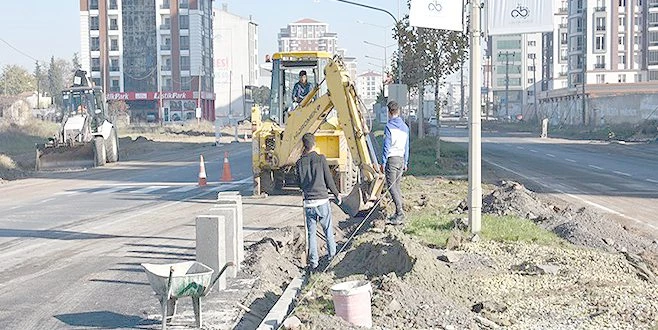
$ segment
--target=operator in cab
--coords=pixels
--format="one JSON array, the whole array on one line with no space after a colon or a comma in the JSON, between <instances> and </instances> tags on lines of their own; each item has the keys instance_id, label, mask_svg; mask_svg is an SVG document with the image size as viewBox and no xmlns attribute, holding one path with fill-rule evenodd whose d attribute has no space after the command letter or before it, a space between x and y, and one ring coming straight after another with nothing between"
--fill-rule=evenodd
<instances>
[{"instance_id":1,"label":"operator in cab","mask_svg":"<svg viewBox=\"0 0 658 330\"><path fill-rule=\"evenodd\" d=\"M299 81L295 83L293 88L292 93L293 102L297 104L301 103L304 98L309 94L311 89L311 85L308 81L307 72L303 69L299 74Z\"/></svg>"}]
</instances>

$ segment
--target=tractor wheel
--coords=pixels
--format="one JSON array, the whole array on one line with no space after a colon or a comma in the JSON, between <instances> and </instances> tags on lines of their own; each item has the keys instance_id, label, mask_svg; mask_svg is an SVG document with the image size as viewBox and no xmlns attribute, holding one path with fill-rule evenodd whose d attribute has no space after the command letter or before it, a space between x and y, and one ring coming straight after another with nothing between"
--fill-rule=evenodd
<instances>
[{"instance_id":1,"label":"tractor wheel","mask_svg":"<svg viewBox=\"0 0 658 330\"><path fill-rule=\"evenodd\" d=\"M273 194L275 188L274 181L272 174L273 174L272 171L268 170L263 170L260 174L259 179L260 177L260 193L265 193L269 195Z\"/></svg>"},{"instance_id":2,"label":"tractor wheel","mask_svg":"<svg viewBox=\"0 0 658 330\"><path fill-rule=\"evenodd\" d=\"M111 132L108 138L104 141L105 147L106 157L107 163L111 163L119 161L118 144L118 139L116 129L112 128Z\"/></svg>"},{"instance_id":3,"label":"tractor wheel","mask_svg":"<svg viewBox=\"0 0 658 330\"><path fill-rule=\"evenodd\" d=\"M95 158L94 163L96 167L103 166L106 164L106 158L107 160L106 154L105 145L103 137L95 137L93 141L94 145L94 156Z\"/></svg>"}]
</instances>

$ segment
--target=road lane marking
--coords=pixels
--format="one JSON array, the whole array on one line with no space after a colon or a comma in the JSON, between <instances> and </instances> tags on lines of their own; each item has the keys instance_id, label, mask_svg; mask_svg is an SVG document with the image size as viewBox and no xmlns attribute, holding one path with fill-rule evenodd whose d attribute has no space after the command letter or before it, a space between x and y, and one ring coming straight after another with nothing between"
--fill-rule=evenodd
<instances>
[{"instance_id":1,"label":"road lane marking","mask_svg":"<svg viewBox=\"0 0 658 330\"><path fill-rule=\"evenodd\" d=\"M124 186L116 186L114 187L109 187L106 189L96 191L92 192L92 194L96 194L101 193L109 194L114 193L128 188L130 187Z\"/></svg>"},{"instance_id":2,"label":"road lane marking","mask_svg":"<svg viewBox=\"0 0 658 330\"><path fill-rule=\"evenodd\" d=\"M555 158L556 156L552 154L548 154L547 152L546 156L550 157Z\"/></svg>"},{"instance_id":3,"label":"road lane marking","mask_svg":"<svg viewBox=\"0 0 658 330\"><path fill-rule=\"evenodd\" d=\"M530 151L534 153L538 153L538 151L533 149L530 149Z\"/></svg>"},{"instance_id":4,"label":"road lane marking","mask_svg":"<svg viewBox=\"0 0 658 330\"><path fill-rule=\"evenodd\" d=\"M64 191L60 192L54 193L54 195L72 195L80 193L79 191Z\"/></svg>"},{"instance_id":5,"label":"road lane marking","mask_svg":"<svg viewBox=\"0 0 658 330\"><path fill-rule=\"evenodd\" d=\"M565 158L565 160L569 162L576 163L576 161L568 158Z\"/></svg>"},{"instance_id":6,"label":"road lane marking","mask_svg":"<svg viewBox=\"0 0 658 330\"><path fill-rule=\"evenodd\" d=\"M648 182L654 183L658 184L658 180L648 179L645 180Z\"/></svg>"},{"instance_id":7,"label":"road lane marking","mask_svg":"<svg viewBox=\"0 0 658 330\"><path fill-rule=\"evenodd\" d=\"M35 204L41 204L49 202L55 200L55 198L48 198L50 199L46 199L38 202Z\"/></svg>"},{"instance_id":8,"label":"road lane marking","mask_svg":"<svg viewBox=\"0 0 658 330\"><path fill-rule=\"evenodd\" d=\"M182 193L190 191L198 188L198 186L197 185L193 185L191 186L187 186L175 189L170 191L170 193Z\"/></svg>"},{"instance_id":9,"label":"road lane marking","mask_svg":"<svg viewBox=\"0 0 658 330\"><path fill-rule=\"evenodd\" d=\"M632 175L628 173L617 171L612 171L616 174L629 177L632 177Z\"/></svg>"},{"instance_id":10,"label":"road lane marking","mask_svg":"<svg viewBox=\"0 0 658 330\"><path fill-rule=\"evenodd\" d=\"M588 165L589 167L600 170L603 170L603 168L595 165Z\"/></svg>"},{"instance_id":11,"label":"road lane marking","mask_svg":"<svg viewBox=\"0 0 658 330\"><path fill-rule=\"evenodd\" d=\"M568 193L564 190L557 187L557 185L548 184L542 180L536 180L519 172L513 170L491 161L482 159L486 162L490 164L498 167L509 172L517 175L525 179L533 182L541 186L547 187L567 196L581 201L589 205L609 213L611 213L651 228L658 231L658 226L654 225L638 219L628 216L622 213L609 208L594 202L590 201L578 196ZM578 190L573 187L562 186L574 190Z\"/></svg>"},{"instance_id":12,"label":"road lane marking","mask_svg":"<svg viewBox=\"0 0 658 330\"><path fill-rule=\"evenodd\" d=\"M147 194L154 191L167 188L169 187L161 186L150 186L148 187L143 188L130 192L132 193L143 194Z\"/></svg>"},{"instance_id":13,"label":"road lane marking","mask_svg":"<svg viewBox=\"0 0 658 330\"><path fill-rule=\"evenodd\" d=\"M517 146L516 148L521 150L525 150L525 148L523 147Z\"/></svg>"}]
</instances>

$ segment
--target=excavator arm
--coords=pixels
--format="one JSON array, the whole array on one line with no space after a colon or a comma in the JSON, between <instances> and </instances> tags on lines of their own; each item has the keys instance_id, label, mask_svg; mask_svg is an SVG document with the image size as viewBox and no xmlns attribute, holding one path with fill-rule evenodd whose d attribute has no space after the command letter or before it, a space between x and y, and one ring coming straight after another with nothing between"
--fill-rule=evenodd
<instances>
[{"instance_id":1,"label":"excavator arm","mask_svg":"<svg viewBox=\"0 0 658 330\"><path fill-rule=\"evenodd\" d=\"M301 138L305 133L313 133L317 131L332 110L336 109L338 122L344 133L354 163L360 170L362 181L356 185L344 200L345 204L344 210L348 213L354 215L357 211L371 208L382 193L384 184L384 176L379 167L367 126L359 107L358 99L355 87L340 59L334 58L324 67L325 79L309 93L297 108L288 115L285 129L281 134L280 144L275 150L276 157L281 163L272 165L279 166L293 165L300 156L302 151ZM314 99L318 93L322 83L326 83L328 92Z\"/></svg>"}]
</instances>

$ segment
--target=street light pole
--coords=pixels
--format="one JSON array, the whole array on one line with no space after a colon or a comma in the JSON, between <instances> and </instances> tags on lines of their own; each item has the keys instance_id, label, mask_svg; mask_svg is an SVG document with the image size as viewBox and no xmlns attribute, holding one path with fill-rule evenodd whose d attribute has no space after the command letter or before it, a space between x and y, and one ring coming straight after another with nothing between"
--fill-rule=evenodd
<instances>
[{"instance_id":1,"label":"street light pole","mask_svg":"<svg viewBox=\"0 0 658 330\"><path fill-rule=\"evenodd\" d=\"M471 0L471 40L470 51L471 55L470 78L470 86L471 103L469 129L470 127L469 152L469 189L468 200L469 226L472 233L477 235L481 230L482 187L481 184L481 113L480 100L481 92L480 88L481 82L480 71L481 63L481 34L480 13L481 9L479 0Z\"/></svg>"},{"instance_id":2,"label":"street light pole","mask_svg":"<svg viewBox=\"0 0 658 330\"><path fill-rule=\"evenodd\" d=\"M347 0L336 0L336 1L357 6L386 13L394 20L396 28L398 26L399 22L397 18L393 14L387 10L380 8L351 1ZM398 83L402 83L402 73L401 48L399 38L398 40L398 79L399 79Z\"/></svg>"}]
</instances>

